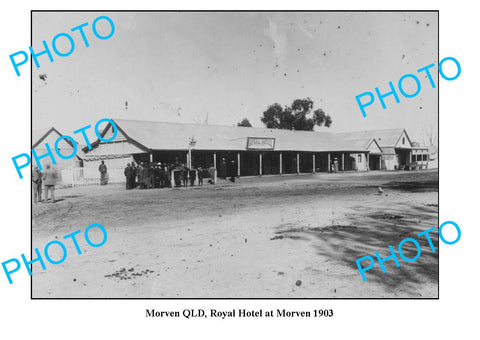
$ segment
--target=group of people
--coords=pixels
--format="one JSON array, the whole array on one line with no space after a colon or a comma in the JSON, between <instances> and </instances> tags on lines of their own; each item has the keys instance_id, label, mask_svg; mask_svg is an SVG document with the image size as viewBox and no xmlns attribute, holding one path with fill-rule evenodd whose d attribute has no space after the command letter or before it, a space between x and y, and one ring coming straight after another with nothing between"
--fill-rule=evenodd
<instances>
[{"instance_id":1,"label":"group of people","mask_svg":"<svg viewBox=\"0 0 480 340\"><path fill-rule=\"evenodd\" d=\"M133 161L132 163L128 163L124 171L124 174L126 178L126 188L127 190L136 188L145 189L171 187L175 186L176 187L194 186L198 176L198 185L203 186L204 170L200 167L190 169L185 163L176 162L175 164L138 162L140 163L137 164ZM212 164L208 171L210 177L208 181L209 183L214 184L215 169Z\"/></svg>"},{"instance_id":2,"label":"group of people","mask_svg":"<svg viewBox=\"0 0 480 340\"><path fill-rule=\"evenodd\" d=\"M208 178L208 183L215 184L216 173L216 169L211 163L209 168L204 170L202 167L190 168L184 163L176 162L175 164L138 162L128 163L124 171L126 179L126 190L137 188L143 189L173 187L181 187L194 186L198 177L198 185L202 187L204 178ZM32 171L32 190L34 203L44 202L48 202L49 192L51 201L55 203L54 191L58 176L56 170L47 164L44 171L40 171L37 165ZM100 173L100 184L105 186L108 182L107 167L102 160L98 169ZM226 165L225 159L223 159L221 165L221 178L234 171L226 170L233 168ZM44 199L42 199L42 193L46 193ZM234 180L233 173L231 176Z\"/></svg>"},{"instance_id":3,"label":"group of people","mask_svg":"<svg viewBox=\"0 0 480 340\"><path fill-rule=\"evenodd\" d=\"M54 203L55 202L54 191L56 183L57 178L57 174L55 170L48 163L43 172L39 170L38 166L35 166L32 172L32 191L34 203L38 203L43 202L48 203L49 191L51 198L51 202ZM42 191L46 192L44 200L42 200Z\"/></svg>"}]
</instances>

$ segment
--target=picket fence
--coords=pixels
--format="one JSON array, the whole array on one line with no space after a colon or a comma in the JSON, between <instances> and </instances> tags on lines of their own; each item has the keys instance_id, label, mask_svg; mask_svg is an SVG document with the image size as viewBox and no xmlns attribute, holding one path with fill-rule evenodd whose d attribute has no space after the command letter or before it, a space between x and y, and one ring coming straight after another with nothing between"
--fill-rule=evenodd
<instances>
[{"instance_id":1,"label":"picket fence","mask_svg":"<svg viewBox=\"0 0 480 340\"><path fill-rule=\"evenodd\" d=\"M83 168L74 168L62 169L61 173L63 185L71 187L83 186L90 185L100 185L100 173L97 168L81 167ZM108 183L125 183L124 169L112 168L108 168L107 174L108 178Z\"/></svg>"}]
</instances>

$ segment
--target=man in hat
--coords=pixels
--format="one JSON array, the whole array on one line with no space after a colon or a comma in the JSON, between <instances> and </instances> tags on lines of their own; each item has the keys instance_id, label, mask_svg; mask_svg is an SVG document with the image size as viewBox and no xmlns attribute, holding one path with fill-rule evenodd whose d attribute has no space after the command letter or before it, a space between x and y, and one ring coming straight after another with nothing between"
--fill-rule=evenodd
<instances>
[{"instance_id":1,"label":"man in hat","mask_svg":"<svg viewBox=\"0 0 480 340\"><path fill-rule=\"evenodd\" d=\"M196 178L196 172L197 172L193 167L189 172L190 186L194 186Z\"/></svg>"},{"instance_id":2,"label":"man in hat","mask_svg":"<svg viewBox=\"0 0 480 340\"><path fill-rule=\"evenodd\" d=\"M208 172L209 172L210 179L207 181L211 184L215 184L215 175L216 169L211 162L210 165Z\"/></svg>"},{"instance_id":3,"label":"man in hat","mask_svg":"<svg viewBox=\"0 0 480 340\"><path fill-rule=\"evenodd\" d=\"M145 188L148 189L149 189L151 184L150 181L151 169L151 165L150 163L146 163L144 167L144 178Z\"/></svg>"},{"instance_id":4,"label":"man in hat","mask_svg":"<svg viewBox=\"0 0 480 340\"><path fill-rule=\"evenodd\" d=\"M236 170L235 162L234 160L230 160L228 163L227 174L228 172L228 177L230 177L230 181L233 182L235 182Z\"/></svg>"},{"instance_id":5,"label":"man in hat","mask_svg":"<svg viewBox=\"0 0 480 340\"><path fill-rule=\"evenodd\" d=\"M131 189L137 188L136 187L137 169L135 162L132 162L131 165L131 174L130 181Z\"/></svg>"},{"instance_id":6,"label":"man in hat","mask_svg":"<svg viewBox=\"0 0 480 340\"><path fill-rule=\"evenodd\" d=\"M219 169L219 173L218 174L221 179L226 179L227 173L227 164L225 158L222 158Z\"/></svg>"},{"instance_id":7,"label":"man in hat","mask_svg":"<svg viewBox=\"0 0 480 340\"><path fill-rule=\"evenodd\" d=\"M159 186L160 188L164 188L166 184L166 176L165 165L164 165L161 163L159 163L158 175L159 177Z\"/></svg>"},{"instance_id":8,"label":"man in hat","mask_svg":"<svg viewBox=\"0 0 480 340\"><path fill-rule=\"evenodd\" d=\"M137 168L136 173L138 177L138 180L137 178L139 188L142 189L144 188L144 176L145 174L143 166L144 166L144 163L140 162Z\"/></svg>"},{"instance_id":9,"label":"man in hat","mask_svg":"<svg viewBox=\"0 0 480 340\"><path fill-rule=\"evenodd\" d=\"M102 160L100 165L98 169L101 175L100 182L101 185L106 185L107 183L106 177L107 175L107 169L106 165L105 165L103 160Z\"/></svg>"},{"instance_id":10,"label":"man in hat","mask_svg":"<svg viewBox=\"0 0 480 340\"><path fill-rule=\"evenodd\" d=\"M32 187L34 203L37 203L42 201L42 174L38 168L38 166L35 166L33 171L32 172Z\"/></svg>"},{"instance_id":11,"label":"man in hat","mask_svg":"<svg viewBox=\"0 0 480 340\"><path fill-rule=\"evenodd\" d=\"M53 204L55 202L54 193L55 186L57 177L56 171L52 168L51 168L50 164L46 164L46 169L43 173L42 177L42 181L44 185L45 189L45 203L48 203L48 196L49 190L51 193L51 199Z\"/></svg>"},{"instance_id":12,"label":"man in hat","mask_svg":"<svg viewBox=\"0 0 480 340\"><path fill-rule=\"evenodd\" d=\"M130 163L127 163L127 165L124 171L124 174L126 178L126 188L127 190L131 189L131 168Z\"/></svg>"},{"instance_id":13,"label":"man in hat","mask_svg":"<svg viewBox=\"0 0 480 340\"><path fill-rule=\"evenodd\" d=\"M198 167L198 184L199 186L203 186L203 171L202 167Z\"/></svg>"}]
</instances>

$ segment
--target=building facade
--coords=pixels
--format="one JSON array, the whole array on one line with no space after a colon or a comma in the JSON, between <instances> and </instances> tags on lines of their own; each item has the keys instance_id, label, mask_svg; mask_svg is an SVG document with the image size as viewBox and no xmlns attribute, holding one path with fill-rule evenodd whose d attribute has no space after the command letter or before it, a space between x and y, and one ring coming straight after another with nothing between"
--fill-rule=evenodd
<instances>
[{"instance_id":1,"label":"building facade","mask_svg":"<svg viewBox=\"0 0 480 340\"><path fill-rule=\"evenodd\" d=\"M380 156L380 170L404 170L427 169L429 161L429 154L428 147L414 147L405 129L390 129L386 130L377 130L350 132L336 134L346 139L361 140L368 142L372 140L376 141L381 150L380 154L376 151L372 151L371 158L377 160ZM373 163L371 168L373 171Z\"/></svg>"},{"instance_id":2,"label":"building facade","mask_svg":"<svg viewBox=\"0 0 480 340\"><path fill-rule=\"evenodd\" d=\"M206 168L213 166L218 169L225 164L235 163L237 176L244 176L305 173L336 171L365 171L369 169L369 146L344 140L334 134L323 132L282 130L276 129L186 124L123 120L113 119L118 130L116 138L111 142L106 143L99 140L92 143L92 150L85 149L84 163L86 167L95 167L103 160L108 161L109 167L124 167L126 163L133 161L137 162L185 163L190 166ZM115 130L109 123L101 134L104 139L111 139ZM375 151L380 150L374 141Z\"/></svg>"},{"instance_id":3,"label":"building facade","mask_svg":"<svg viewBox=\"0 0 480 340\"><path fill-rule=\"evenodd\" d=\"M97 167L103 159L110 168L123 168L128 162L183 163L190 167L206 169L212 166L220 170L235 163L236 176L276 175L323 172L416 169L426 168L428 161L428 148L413 147L405 129L340 133L301 131L245 127L186 124L113 119L115 126L108 124L101 133L102 138L109 140L116 131L117 135L111 142L104 142L99 139L92 143L92 150L84 148L84 167Z\"/></svg>"},{"instance_id":4,"label":"building facade","mask_svg":"<svg viewBox=\"0 0 480 340\"><path fill-rule=\"evenodd\" d=\"M32 148L39 157L48 153L45 145L48 143L53 153L55 153L54 149L56 140L63 135L53 127L45 129L37 130L32 131L32 142L33 140ZM43 170L48 163L57 171L58 179L58 184L63 184L62 170L72 168L77 168L83 166L81 157L79 155L81 152L80 147L77 146L77 154L73 157L69 159L63 159L59 157L55 157L56 164L53 163L50 157L45 157L40 160ZM63 139L58 144L59 152L63 155L71 155L74 151L74 145L69 140Z\"/></svg>"}]
</instances>

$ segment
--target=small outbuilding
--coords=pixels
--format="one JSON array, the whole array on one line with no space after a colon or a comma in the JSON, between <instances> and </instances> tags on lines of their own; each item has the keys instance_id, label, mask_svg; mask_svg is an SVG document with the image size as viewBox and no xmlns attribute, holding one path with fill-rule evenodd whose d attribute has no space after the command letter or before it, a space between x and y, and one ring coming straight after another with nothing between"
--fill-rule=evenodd
<instances>
[{"instance_id":1,"label":"small outbuilding","mask_svg":"<svg viewBox=\"0 0 480 340\"><path fill-rule=\"evenodd\" d=\"M428 147L414 147L405 129L398 129L374 130L366 131L348 132L336 134L340 137L349 140L363 140L366 144L370 141L375 140L381 149L381 170L393 170L416 169L427 169L429 160L429 154ZM370 157L376 162L378 158L374 156L375 150Z\"/></svg>"},{"instance_id":2,"label":"small outbuilding","mask_svg":"<svg viewBox=\"0 0 480 340\"><path fill-rule=\"evenodd\" d=\"M48 153L48 151L44 145L48 143L54 156L56 156L54 148L56 140L63 135L55 128L50 126L50 128L40 129L32 131L32 148L39 157ZM63 159L59 157L55 157L56 164L54 165L50 157L41 158L40 162L43 170L48 163L54 168L55 168L59 177L59 184L63 183L62 175L62 170L70 168L78 168L82 166L82 158L78 155L82 153L79 147L77 145L77 154L73 157L69 159ZM64 155L71 155L74 150L74 146L68 139L62 139L58 145L59 152Z\"/></svg>"}]
</instances>

